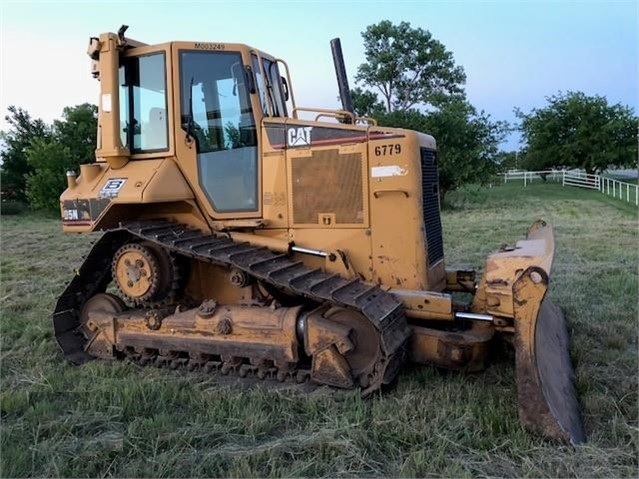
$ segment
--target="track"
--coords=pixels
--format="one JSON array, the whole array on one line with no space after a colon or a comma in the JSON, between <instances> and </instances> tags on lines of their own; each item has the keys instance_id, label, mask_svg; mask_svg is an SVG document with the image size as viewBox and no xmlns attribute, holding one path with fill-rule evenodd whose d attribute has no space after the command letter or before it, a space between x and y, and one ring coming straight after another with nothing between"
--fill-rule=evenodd
<instances>
[{"instance_id":1,"label":"track","mask_svg":"<svg viewBox=\"0 0 639 479\"><path fill-rule=\"evenodd\" d=\"M378 330L381 351L367 378L363 394L373 392L396 377L404 358L409 331L401 303L378 286L365 283L357 279L348 279L305 266L303 262L291 260L287 255L274 253L266 248L253 246L247 243L238 243L223 235L213 236L187 226L162 220L123 223L119 228L107 232L95 244L82 265L57 302L53 317L55 336L67 359L78 365L91 359L84 349L86 339L80 330L80 311L85 301L95 294L105 291L111 279L110 265L113 254L123 243L138 240L150 241L176 254L221 266L236 268L259 280L315 303L345 307L359 312ZM195 358L144 358L133 356L136 361L158 361L177 367L181 365L220 371L224 373L233 372L239 375L273 376L280 380L290 379L298 381L306 381L307 374L300 370L293 374L261 370L248 365L219 364L215 361L199 361Z\"/></svg>"}]
</instances>

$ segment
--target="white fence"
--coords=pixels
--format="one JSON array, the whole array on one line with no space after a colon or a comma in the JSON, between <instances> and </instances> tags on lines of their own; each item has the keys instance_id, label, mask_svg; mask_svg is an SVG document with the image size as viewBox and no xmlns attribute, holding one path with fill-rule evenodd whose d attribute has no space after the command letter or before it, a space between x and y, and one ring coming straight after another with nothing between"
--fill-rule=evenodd
<instances>
[{"instance_id":1,"label":"white fence","mask_svg":"<svg viewBox=\"0 0 639 479\"><path fill-rule=\"evenodd\" d=\"M602 177L600 191L609 196L610 196L631 202L634 200L635 205L639 205L639 186L637 185L619 181L608 177Z\"/></svg>"},{"instance_id":2,"label":"white fence","mask_svg":"<svg viewBox=\"0 0 639 479\"><path fill-rule=\"evenodd\" d=\"M606 195L639 206L639 185L620 181L615 179L599 175L587 174L581 171L575 170L560 170L526 171L517 170L515 171L509 171L502 175L504 179L504 183L511 181L523 181L524 187L536 180L541 180L561 182L562 186L571 186L597 190Z\"/></svg>"}]
</instances>

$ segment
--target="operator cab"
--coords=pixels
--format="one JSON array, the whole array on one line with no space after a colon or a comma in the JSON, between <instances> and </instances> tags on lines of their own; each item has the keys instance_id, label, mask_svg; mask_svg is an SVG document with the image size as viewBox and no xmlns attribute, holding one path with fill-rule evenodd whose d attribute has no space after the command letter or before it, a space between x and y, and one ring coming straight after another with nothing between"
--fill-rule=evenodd
<instances>
[{"instance_id":1,"label":"operator cab","mask_svg":"<svg viewBox=\"0 0 639 479\"><path fill-rule=\"evenodd\" d=\"M265 116L286 116L286 101L282 92L282 84L276 62L257 53L251 53L250 62L246 62L240 51L199 51L179 49L181 128L196 143L200 184L216 210L222 213L226 212L257 211L259 207L258 194L258 139L257 118ZM251 103L251 93L257 93L260 101L257 107ZM261 67L258 56L263 59Z\"/></svg>"},{"instance_id":2,"label":"operator cab","mask_svg":"<svg viewBox=\"0 0 639 479\"><path fill-rule=\"evenodd\" d=\"M252 220L249 224L267 224L288 228L291 220L286 202L274 194L286 190L281 169L296 162L311 145L325 147L349 142L351 137L363 143L367 140L368 123L359 125L351 107L344 110L325 110L296 107L286 63L246 45L230 43L174 42L150 45L124 37L124 25L117 34L107 33L90 40L88 53L93 60L92 72L100 81L99 131L96 158L98 163L107 163L112 170L119 170L131 160L168 160L177 165L202 212L213 222ZM340 52L342 80L338 81L343 105L345 96L350 98ZM298 112L316 113L315 121L299 119ZM336 208L328 204L315 206L330 213ZM331 118L331 125L317 125L321 117ZM296 196L295 205L304 204L306 194ZM367 158L366 146L362 146L357 158ZM359 160L348 167L364 172ZM364 192L356 195L358 199L354 207L364 201ZM304 223L317 224L317 214ZM337 223L361 225L359 218L357 222ZM339 190L350 191L345 183ZM360 216L364 219L364 210L359 207ZM326 224L335 224L330 218Z\"/></svg>"},{"instance_id":3,"label":"operator cab","mask_svg":"<svg viewBox=\"0 0 639 479\"><path fill-rule=\"evenodd\" d=\"M287 117L288 83L280 74L278 62L271 57L245 45L183 42L173 42L152 47L152 52L145 46L124 50L120 56L118 73L119 105L119 137L123 147L129 151L133 159L172 156L186 142L195 149L199 184L216 213L247 213L259 211L258 164L258 127L263 117ZM172 91L176 91L176 98L171 98ZM178 88L172 88L170 83L177 84ZM173 135L173 124L177 126Z\"/></svg>"}]
</instances>

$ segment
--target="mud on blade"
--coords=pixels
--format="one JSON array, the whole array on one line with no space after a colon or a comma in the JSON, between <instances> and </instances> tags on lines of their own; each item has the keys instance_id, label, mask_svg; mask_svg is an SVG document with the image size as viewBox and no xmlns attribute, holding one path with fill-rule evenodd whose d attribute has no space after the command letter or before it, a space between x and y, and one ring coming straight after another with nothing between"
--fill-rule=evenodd
<instances>
[{"instance_id":1,"label":"mud on blade","mask_svg":"<svg viewBox=\"0 0 639 479\"><path fill-rule=\"evenodd\" d=\"M516 379L517 383L520 420L525 427L540 434L573 444L583 442L586 438L574 385L574 373L569 354L570 339L564 316L560 308L552 303L545 295L548 278L543 269L532 267L525 272L515 285L515 317Z\"/></svg>"}]
</instances>

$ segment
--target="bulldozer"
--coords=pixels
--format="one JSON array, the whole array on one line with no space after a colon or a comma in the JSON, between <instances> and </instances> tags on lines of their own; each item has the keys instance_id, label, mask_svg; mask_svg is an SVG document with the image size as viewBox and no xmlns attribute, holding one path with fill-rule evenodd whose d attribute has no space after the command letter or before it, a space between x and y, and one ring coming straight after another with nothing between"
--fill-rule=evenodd
<instances>
[{"instance_id":1,"label":"bulldozer","mask_svg":"<svg viewBox=\"0 0 639 479\"><path fill-rule=\"evenodd\" d=\"M126 37L127 26L89 39L91 75L99 81L98 127L95 160L67 173L67 187L60 199L63 232L74 233L103 231L58 300L52 318L56 340L67 360L78 365L95 358L126 359L138 363L283 382L308 383L361 391L365 397L395 382L406 363L426 364L457 371L483 371L491 354L501 343L513 346L520 421L528 430L572 445L585 440L569 353L569 335L562 311L549 300L547 292L555 245L552 226L542 220L534 221L525 238L488 256L483 271L445 268L435 138L425 133L381 126L354 113L339 38L331 43L342 110L297 107L287 62L244 44L178 41L151 45Z\"/></svg>"}]
</instances>

